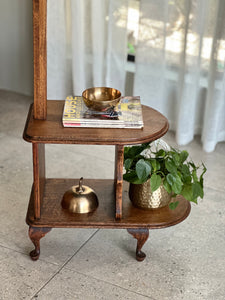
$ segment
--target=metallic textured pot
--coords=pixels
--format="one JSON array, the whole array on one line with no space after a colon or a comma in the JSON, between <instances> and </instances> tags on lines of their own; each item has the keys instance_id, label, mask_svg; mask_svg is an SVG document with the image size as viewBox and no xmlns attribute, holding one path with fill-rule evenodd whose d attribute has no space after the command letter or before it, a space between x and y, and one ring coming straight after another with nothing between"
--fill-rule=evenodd
<instances>
[{"instance_id":1,"label":"metallic textured pot","mask_svg":"<svg viewBox=\"0 0 225 300\"><path fill-rule=\"evenodd\" d=\"M142 184L134 184L130 183L129 192L129 196L134 206L144 209L151 209L160 208L165 206L168 205L171 200L171 194L168 193L162 185L155 191L151 193L150 180L148 180L148 181Z\"/></svg>"}]
</instances>

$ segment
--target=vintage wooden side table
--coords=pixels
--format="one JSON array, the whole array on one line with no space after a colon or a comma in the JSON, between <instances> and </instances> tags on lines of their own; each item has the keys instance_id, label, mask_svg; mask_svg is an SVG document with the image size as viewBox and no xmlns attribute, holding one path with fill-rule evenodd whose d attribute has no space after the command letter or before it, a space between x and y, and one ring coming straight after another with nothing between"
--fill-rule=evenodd
<instances>
[{"instance_id":1,"label":"vintage wooden side table","mask_svg":"<svg viewBox=\"0 0 225 300\"><path fill-rule=\"evenodd\" d=\"M163 228L174 225L184 220L190 212L191 204L180 195L179 199L180 203L174 211L166 207L154 210L143 210L133 207L128 198L127 183L123 183L123 157L124 145L130 145L153 141L164 135L168 129L168 120L161 114L148 106L143 106L144 129L107 129L85 128L64 128L62 124L62 117L64 101L47 100L47 93L46 32L47 0L33 0L33 23L34 45L34 102L30 108L23 136L25 140L32 143L33 155L33 184L31 192L26 221L29 226L29 236L35 247L30 253L31 259L38 260L40 253L40 239L53 228L125 228L137 240L136 259L142 261L146 256L141 250L149 235L149 229ZM53 178L45 178L45 144L65 144L104 145L115 145L115 167L114 180L103 180L86 179L85 183L94 189L99 199L99 206L96 211L88 214L74 214L60 207L63 193L74 184L75 179Z\"/></svg>"}]
</instances>

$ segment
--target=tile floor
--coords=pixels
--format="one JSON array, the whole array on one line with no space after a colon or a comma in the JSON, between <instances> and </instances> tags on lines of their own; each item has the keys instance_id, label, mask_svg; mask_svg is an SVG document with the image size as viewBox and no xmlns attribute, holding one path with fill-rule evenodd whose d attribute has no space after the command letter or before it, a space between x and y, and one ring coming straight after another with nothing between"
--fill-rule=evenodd
<instances>
[{"instance_id":1,"label":"tile floor","mask_svg":"<svg viewBox=\"0 0 225 300\"><path fill-rule=\"evenodd\" d=\"M220 300L225 299L225 203L224 199L225 185L225 143L218 144L215 152L210 154L203 152L198 138L190 144L183 147L189 151L193 159L198 161L203 160L208 168L205 183L205 198L197 206L193 205L190 216L183 222L171 228L150 231L150 236L143 249L147 255L146 259L141 263L136 261L134 256L136 241L125 230L67 229L54 229L41 240L41 255L39 260L34 262L29 259L29 252L33 246L27 235L28 227L25 223L25 218L32 180L32 160L31 145L22 140L22 134L29 105L33 99L29 97L10 92L0 91L0 237L0 300L41 299L45 300L54 299L145 299L160 300L169 299L202 300L211 299ZM114 148L109 146L49 145L47 149L47 177L78 177L82 174L86 178L113 178L114 162ZM175 145L173 133L169 132L164 139L172 145ZM90 159L86 159L88 154Z\"/></svg>"}]
</instances>

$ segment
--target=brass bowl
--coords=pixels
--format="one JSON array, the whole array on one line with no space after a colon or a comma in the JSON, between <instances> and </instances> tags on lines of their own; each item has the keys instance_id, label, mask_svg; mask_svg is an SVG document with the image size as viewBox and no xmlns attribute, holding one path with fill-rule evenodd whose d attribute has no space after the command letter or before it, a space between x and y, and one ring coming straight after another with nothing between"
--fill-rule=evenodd
<instances>
[{"instance_id":1,"label":"brass bowl","mask_svg":"<svg viewBox=\"0 0 225 300\"><path fill-rule=\"evenodd\" d=\"M120 91L113 88L105 87L95 87L87 89L82 93L82 95L83 99L87 107L93 110L100 111L105 111L111 108L114 108L120 100L121 96L121 92Z\"/></svg>"}]
</instances>

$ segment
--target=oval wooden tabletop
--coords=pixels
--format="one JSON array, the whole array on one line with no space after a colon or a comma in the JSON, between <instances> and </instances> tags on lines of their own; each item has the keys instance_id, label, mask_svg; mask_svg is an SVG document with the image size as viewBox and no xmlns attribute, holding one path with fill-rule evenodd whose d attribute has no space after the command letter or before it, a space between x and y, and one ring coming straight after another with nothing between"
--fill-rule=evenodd
<instances>
[{"instance_id":1,"label":"oval wooden tabletop","mask_svg":"<svg viewBox=\"0 0 225 300\"><path fill-rule=\"evenodd\" d=\"M168 130L169 126L167 118L157 111L147 106L142 105L144 126L142 129L125 129L79 128L65 128L62 124L62 118L64 103L62 100L47 100L47 120L35 120L33 117L33 104L31 107L28 116L23 137L27 142L66 144L81 144L118 145L137 144L152 141L157 139L164 135Z\"/></svg>"}]
</instances>

